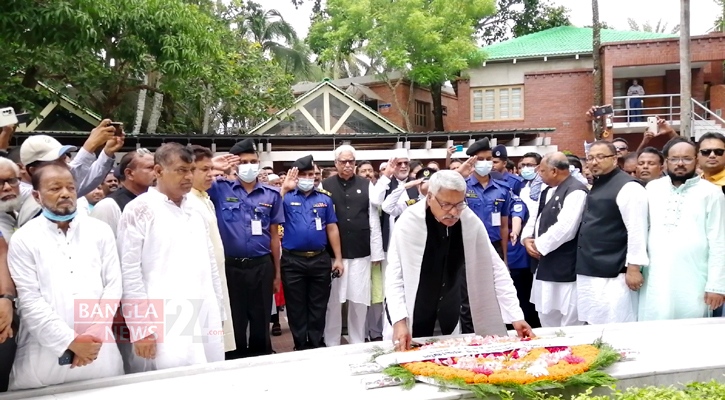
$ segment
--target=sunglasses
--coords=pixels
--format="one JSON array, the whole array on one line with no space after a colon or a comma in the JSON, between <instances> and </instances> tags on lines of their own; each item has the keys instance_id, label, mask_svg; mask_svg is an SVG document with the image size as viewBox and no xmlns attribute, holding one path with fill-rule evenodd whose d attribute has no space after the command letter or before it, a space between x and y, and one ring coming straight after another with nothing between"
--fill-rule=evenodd
<instances>
[{"instance_id":1,"label":"sunglasses","mask_svg":"<svg viewBox=\"0 0 725 400\"><path fill-rule=\"evenodd\" d=\"M700 152L701 155L706 157L713 153L717 156L723 156L725 153L725 149L701 149Z\"/></svg>"}]
</instances>

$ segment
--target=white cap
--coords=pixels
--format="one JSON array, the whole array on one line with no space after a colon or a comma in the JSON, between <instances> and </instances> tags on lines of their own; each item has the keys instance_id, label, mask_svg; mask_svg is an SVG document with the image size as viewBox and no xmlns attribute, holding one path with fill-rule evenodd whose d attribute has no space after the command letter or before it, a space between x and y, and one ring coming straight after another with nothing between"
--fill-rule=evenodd
<instances>
[{"instance_id":1,"label":"white cap","mask_svg":"<svg viewBox=\"0 0 725 400\"><path fill-rule=\"evenodd\" d=\"M399 149L395 149L393 157L401 159L404 158L408 159L409 157L409 153L407 149L403 148Z\"/></svg>"},{"instance_id":2,"label":"white cap","mask_svg":"<svg viewBox=\"0 0 725 400\"><path fill-rule=\"evenodd\" d=\"M36 135L28 137L22 144L20 151L20 157L22 165L27 165L37 161L53 161L57 160L68 152L76 151L78 147L72 146L63 146L55 139L46 135Z\"/></svg>"},{"instance_id":3,"label":"white cap","mask_svg":"<svg viewBox=\"0 0 725 400\"><path fill-rule=\"evenodd\" d=\"M278 175L271 173L267 175L268 181L278 180L281 178Z\"/></svg>"},{"instance_id":4,"label":"white cap","mask_svg":"<svg viewBox=\"0 0 725 400\"><path fill-rule=\"evenodd\" d=\"M384 163L381 163L379 167L379 171L381 171L385 170L385 167L386 169L388 163L386 162L382 162Z\"/></svg>"}]
</instances>

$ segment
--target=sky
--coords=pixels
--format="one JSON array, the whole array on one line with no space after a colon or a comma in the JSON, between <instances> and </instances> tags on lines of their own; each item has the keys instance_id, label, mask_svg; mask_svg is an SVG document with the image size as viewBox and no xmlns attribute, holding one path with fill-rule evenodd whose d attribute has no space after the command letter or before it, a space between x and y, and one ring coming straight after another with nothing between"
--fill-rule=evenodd
<instances>
[{"instance_id":1,"label":"sky","mask_svg":"<svg viewBox=\"0 0 725 400\"><path fill-rule=\"evenodd\" d=\"M599 0L599 8L600 20L617 29L628 30L627 18L631 17L641 24L649 20L654 26L660 19L668 24L668 30L678 24L680 19L679 10L680 0ZM314 0L308 0L296 10L290 0L256 0L266 9L276 9L281 12L284 18L293 25L300 37L306 37L309 28L311 11ZM721 11L713 0L691 0L691 35L704 35L714 24L716 17ZM587 0L551 0L556 5L563 5L571 10L570 14L572 23L576 26L592 25L592 15L591 2Z\"/></svg>"}]
</instances>

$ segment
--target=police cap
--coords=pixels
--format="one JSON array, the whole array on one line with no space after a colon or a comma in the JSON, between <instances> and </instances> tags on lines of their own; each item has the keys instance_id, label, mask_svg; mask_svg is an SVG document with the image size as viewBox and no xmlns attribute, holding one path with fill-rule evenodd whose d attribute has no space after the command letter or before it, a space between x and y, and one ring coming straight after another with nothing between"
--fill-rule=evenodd
<instances>
[{"instance_id":1,"label":"police cap","mask_svg":"<svg viewBox=\"0 0 725 400\"><path fill-rule=\"evenodd\" d=\"M313 157L312 155L308 155L308 156L303 157L296 160L292 165L293 168L297 167L299 171L305 171L314 170Z\"/></svg>"},{"instance_id":2,"label":"police cap","mask_svg":"<svg viewBox=\"0 0 725 400\"><path fill-rule=\"evenodd\" d=\"M241 141L234 144L228 153L235 155L243 154L256 153L256 148L253 139L246 139Z\"/></svg>"},{"instance_id":3,"label":"police cap","mask_svg":"<svg viewBox=\"0 0 725 400\"><path fill-rule=\"evenodd\" d=\"M418 171L415 178L418 179L424 179L425 181L429 180L432 175L436 172L436 170L429 168L422 168L422 169Z\"/></svg>"},{"instance_id":4,"label":"police cap","mask_svg":"<svg viewBox=\"0 0 725 400\"><path fill-rule=\"evenodd\" d=\"M482 151L486 151L491 150L490 143L488 138L484 138L482 139L477 141L467 149L466 154L470 156L474 156L478 153Z\"/></svg>"},{"instance_id":5,"label":"police cap","mask_svg":"<svg viewBox=\"0 0 725 400\"><path fill-rule=\"evenodd\" d=\"M492 149L492 154L494 158L498 158L502 160L508 160L506 147L503 145L498 145Z\"/></svg>"}]
</instances>

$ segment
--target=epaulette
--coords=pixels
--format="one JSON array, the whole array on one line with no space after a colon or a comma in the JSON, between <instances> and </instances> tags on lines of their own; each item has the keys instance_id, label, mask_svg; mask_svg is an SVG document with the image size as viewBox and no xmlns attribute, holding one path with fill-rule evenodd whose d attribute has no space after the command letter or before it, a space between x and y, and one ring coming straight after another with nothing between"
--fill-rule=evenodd
<instances>
[{"instance_id":1,"label":"epaulette","mask_svg":"<svg viewBox=\"0 0 725 400\"><path fill-rule=\"evenodd\" d=\"M416 199L409 199L411 200L407 200L406 203L409 207L410 206L414 204L417 203L418 200Z\"/></svg>"},{"instance_id":2,"label":"epaulette","mask_svg":"<svg viewBox=\"0 0 725 400\"><path fill-rule=\"evenodd\" d=\"M318 192L324 194L330 197L333 195L330 192L323 189L319 189L319 188L315 190Z\"/></svg>"}]
</instances>

